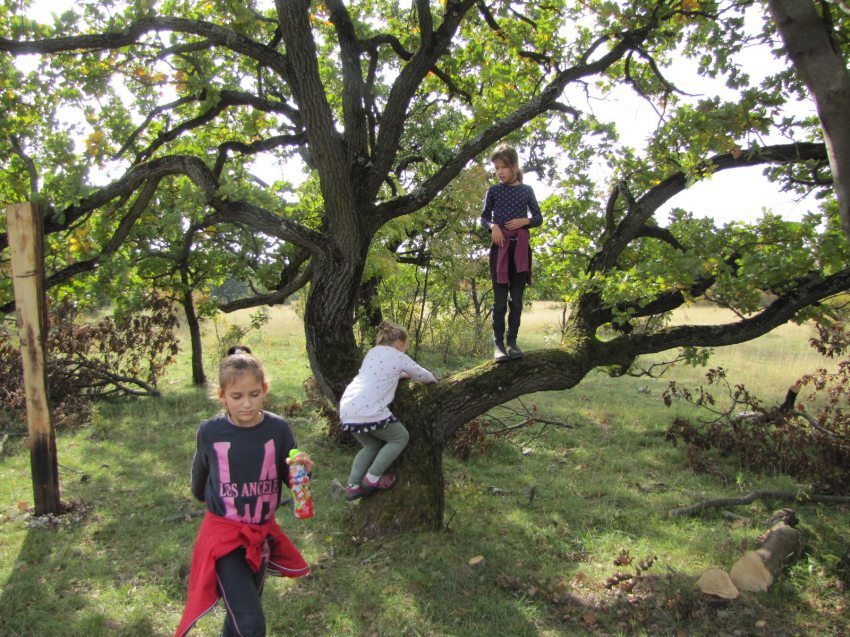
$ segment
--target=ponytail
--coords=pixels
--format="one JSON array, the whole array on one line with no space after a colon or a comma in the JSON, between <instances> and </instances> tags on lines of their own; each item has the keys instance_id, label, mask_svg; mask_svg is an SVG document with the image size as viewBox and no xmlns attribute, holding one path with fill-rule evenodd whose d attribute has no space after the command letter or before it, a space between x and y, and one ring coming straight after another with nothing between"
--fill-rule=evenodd
<instances>
[{"instance_id":1,"label":"ponytail","mask_svg":"<svg viewBox=\"0 0 850 637\"><path fill-rule=\"evenodd\" d=\"M398 324L386 321L382 321L378 326L378 334L376 340L376 345L391 346L398 341L407 342L409 337L407 330L402 326Z\"/></svg>"},{"instance_id":2,"label":"ponytail","mask_svg":"<svg viewBox=\"0 0 850 637\"><path fill-rule=\"evenodd\" d=\"M226 389L235 379L245 373L252 373L261 383L265 383L265 376L264 367L257 357L253 355L251 350L248 346L242 345L235 345L229 348L225 357L220 364L219 369L219 388L222 390Z\"/></svg>"}]
</instances>

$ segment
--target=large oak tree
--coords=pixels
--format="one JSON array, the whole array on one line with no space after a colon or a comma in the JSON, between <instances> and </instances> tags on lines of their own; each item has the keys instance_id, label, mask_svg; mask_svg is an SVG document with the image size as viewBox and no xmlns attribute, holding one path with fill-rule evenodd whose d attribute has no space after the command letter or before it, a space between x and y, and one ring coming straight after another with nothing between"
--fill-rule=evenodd
<instances>
[{"instance_id":1,"label":"large oak tree","mask_svg":"<svg viewBox=\"0 0 850 637\"><path fill-rule=\"evenodd\" d=\"M562 344L505 365L485 364L430 388L401 386L393 408L411 431L411 443L398 463L401 485L377 504L365 500L358 509L359 523L369 535L405 528L439 528L443 515L442 450L456 428L494 406L528 393L574 387L595 367L625 374L642 355L680 349L691 357L697 349L745 342L791 320L816 316L823 301L850 287L845 245L830 210L793 223L768 214L757 222L717 226L678 210L664 227L654 218L659 209L695 182L722 171L762 165L790 188L817 188L828 181L827 151L809 122L783 117L787 86L800 87L787 73L751 87L744 65L746 46L771 35L744 30L743 12L752 2L680 0L513 2L509 0L414 0L410 3L277 0L276 5L140 1L129 7L87 2L48 25L19 14L26 5L7 0L0 21L0 157L6 172L0 184L0 203L34 197L46 199L52 274L56 285L84 275L115 282L115 274L135 269L140 250L131 238L144 236L148 253L176 214L187 245L199 250L215 233L252 233L265 237L246 261L264 292L224 306L225 310L281 301L310 283L304 319L310 364L323 391L337 399L362 360L352 328L370 248L387 225L406 215L419 214L471 164L504 138L520 146L539 175L553 178L557 195L546 203L547 227L539 235L548 286L572 305ZM630 90L655 104L660 120L642 152L617 145L614 129L593 116L592 101ZM740 319L723 325L641 326L700 297L736 311ZM725 78L734 96L689 99L664 77L672 60L695 60L692 78ZM250 173L258 156L306 165L310 175L294 204L285 183L266 185ZM40 54L40 66L27 74L16 69L12 56ZM788 133L783 144L760 143L761 134ZM603 326L614 328L614 338L599 338Z\"/></svg>"}]
</instances>

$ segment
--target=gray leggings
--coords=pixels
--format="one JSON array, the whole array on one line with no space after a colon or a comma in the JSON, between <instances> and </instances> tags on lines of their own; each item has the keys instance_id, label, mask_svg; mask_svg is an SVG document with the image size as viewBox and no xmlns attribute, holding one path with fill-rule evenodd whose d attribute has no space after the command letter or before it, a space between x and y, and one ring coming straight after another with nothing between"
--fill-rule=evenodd
<instances>
[{"instance_id":1,"label":"gray leggings","mask_svg":"<svg viewBox=\"0 0 850 637\"><path fill-rule=\"evenodd\" d=\"M348 482L353 485L359 485L367 473L378 476L382 475L390 465L398 456L407 444L409 439L409 433L401 422L394 422L380 429L366 433L352 433L363 447L355 457Z\"/></svg>"}]
</instances>

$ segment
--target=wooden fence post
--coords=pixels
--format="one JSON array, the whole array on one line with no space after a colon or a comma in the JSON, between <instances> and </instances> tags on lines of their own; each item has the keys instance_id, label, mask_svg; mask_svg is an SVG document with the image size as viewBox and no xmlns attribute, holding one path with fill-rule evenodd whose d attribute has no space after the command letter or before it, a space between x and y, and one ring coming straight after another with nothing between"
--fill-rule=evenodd
<instances>
[{"instance_id":1,"label":"wooden fence post","mask_svg":"<svg viewBox=\"0 0 850 637\"><path fill-rule=\"evenodd\" d=\"M35 512L37 516L60 513L60 499L58 473L58 460L54 430L49 411L46 372L47 311L44 292L43 213L39 204L21 203L7 206L6 214L18 327L23 363Z\"/></svg>"}]
</instances>

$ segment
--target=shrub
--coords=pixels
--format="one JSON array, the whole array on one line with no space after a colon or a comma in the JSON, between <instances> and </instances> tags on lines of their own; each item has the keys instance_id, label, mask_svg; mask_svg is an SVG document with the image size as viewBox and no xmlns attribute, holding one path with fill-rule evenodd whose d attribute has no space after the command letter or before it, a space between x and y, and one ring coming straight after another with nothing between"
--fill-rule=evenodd
<instances>
[{"instance_id":1,"label":"shrub","mask_svg":"<svg viewBox=\"0 0 850 637\"><path fill-rule=\"evenodd\" d=\"M48 309L48 326L46 372L51 410L54 426L83 424L91 413L91 399L127 396L159 396L158 381L178 351L178 341L174 333L178 325L178 317L169 301L155 296L150 301L146 313L131 313L117 317L108 317L93 323L78 322L79 312L73 302L67 299ZM0 331L0 424L7 428L23 423L25 416L25 397L22 360L17 338L4 326Z\"/></svg>"},{"instance_id":2,"label":"shrub","mask_svg":"<svg viewBox=\"0 0 850 637\"><path fill-rule=\"evenodd\" d=\"M716 473L716 468L705 453L714 448L722 455L736 454L742 467L762 471L776 471L811 483L813 489L823 493L847 491L850 487L850 474L846 470L850 463L850 413L848 409L848 388L850 384L850 360L843 360L834 374L822 369L804 377L790 390L784 404L775 408L767 408L742 385L731 387L722 368L709 370L708 385L723 386L731 399L728 408L719 408L714 396L701 386L696 394L672 382L664 395L665 402L669 407L673 398L679 397L699 407L712 416L697 423L685 418L676 418L668 429L666 439L676 444L680 440L688 446L689 465L696 471ZM820 328L818 335L810 343L824 356L832 358L845 355L850 347L850 336L841 324ZM808 384L815 389L803 402L797 403L797 392ZM814 413L808 413L807 406L819 399L822 404Z\"/></svg>"}]
</instances>

